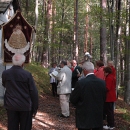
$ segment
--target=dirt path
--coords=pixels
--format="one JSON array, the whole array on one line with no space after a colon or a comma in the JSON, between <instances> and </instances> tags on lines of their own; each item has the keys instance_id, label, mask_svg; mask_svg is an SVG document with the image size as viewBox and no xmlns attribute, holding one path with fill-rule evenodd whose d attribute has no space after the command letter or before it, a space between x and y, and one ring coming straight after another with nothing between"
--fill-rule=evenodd
<instances>
[{"instance_id":1,"label":"dirt path","mask_svg":"<svg viewBox=\"0 0 130 130\"><path fill-rule=\"evenodd\" d=\"M70 113L71 113L69 118L61 118L56 116L59 114L60 114L61 110L60 111L59 98L57 97L53 97L49 95L44 95L44 94L40 96L39 109L35 119L35 121L33 121L33 130L77 130L75 126L75 110L70 103ZM130 123L122 119L123 115L122 112L121 112L117 109L115 109L115 130L130 130ZM116 104L123 108L126 108L130 110L130 107L128 106L119 98Z\"/></svg>"},{"instance_id":2,"label":"dirt path","mask_svg":"<svg viewBox=\"0 0 130 130\"><path fill-rule=\"evenodd\" d=\"M42 94L39 98L39 107L38 112L34 120L33 121L33 129L31 130L77 130L75 126L75 109L70 104L70 117L68 118L61 118L57 116L57 115L61 113L59 101L59 98L57 97L52 97L51 95ZM115 130L130 130L130 122L126 121L121 117L123 117L123 113L117 109L115 111ZM7 118L5 115L4 120L0 118L0 130L7 130L6 125L7 127ZM126 104L122 101L124 100L118 99L117 104L122 108L127 108L129 111L130 113L130 106L126 106Z\"/></svg>"},{"instance_id":3,"label":"dirt path","mask_svg":"<svg viewBox=\"0 0 130 130\"><path fill-rule=\"evenodd\" d=\"M69 118L61 118L57 116L57 115L61 113L59 102L59 98L58 97L54 97L47 95L44 96L44 94L40 96L39 105L39 109L37 114L33 122L33 130L78 130L75 127L75 120L74 113L74 109L71 105L70 108L70 112L71 114Z\"/></svg>"}]
</instances>

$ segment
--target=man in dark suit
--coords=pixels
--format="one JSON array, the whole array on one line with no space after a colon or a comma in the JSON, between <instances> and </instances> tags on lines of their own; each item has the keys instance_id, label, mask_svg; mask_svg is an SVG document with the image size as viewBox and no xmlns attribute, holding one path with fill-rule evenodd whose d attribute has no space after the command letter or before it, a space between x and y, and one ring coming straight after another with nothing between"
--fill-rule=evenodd
<instances>
[{"instance_id":1,"label":"man in dark suit","mask_svg":"<svg viewBox=\"0 0 130 130\"><path fill-rule=\"evenodd\" d=\"M76 126L78 129L79 130L102 130L103 128L103 108L106 96L106 92L105 81L102 80L96 77L93 72L94 71L94 67L93 63L89 62L85 62L82 67L85 78L82 79L77 82L75 88L70 97L70 102L76 106Z\"/></svg>"},{"instance_id":2,"label":"man in dark suit","mask_svg":"<svg viewBox=\"0 0 130 130\"><path fill-rule=\"evenodd\" d=\"M23 64L25 61L25 56L21 54L15 54L12 59L13 65L10 69L6 70L2 73L2 83L3 85L6 89L4 97L4 107L5 107L7 111L8 121L8 130L31 130L32 126L32 117L34 117L36 115L38 107L38 92L36 87L32 76L31 73L30 73L22 68Z\"/></svg>"},{"instance_id":3,"label":"man in dark suit","mask_svg":"<svg viewBox=\"0 0 130 130\"><path fill-rule=\"evenodd\" d=\"M76 60L72 60L71 64L72 76L72 88L74 88L76 83L77 82L79 77L80 77L82 72L82 68L79 66L77 64Z\"/></svg>"}]
</instances>

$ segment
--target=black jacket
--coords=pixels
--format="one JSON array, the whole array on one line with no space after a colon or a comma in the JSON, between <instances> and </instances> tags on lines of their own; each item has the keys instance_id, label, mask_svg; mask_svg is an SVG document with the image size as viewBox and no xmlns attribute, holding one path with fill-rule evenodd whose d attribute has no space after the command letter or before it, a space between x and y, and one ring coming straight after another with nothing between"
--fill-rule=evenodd
<instances>
[{"instance_id":1,"label":"black jacket","mask_svg":"<svg viewBox=\"0 0 130 130\"><path fill-rule=\"evenodd\" d=\"M92 75L89 75L85 78L78 81L76 84L74 91L72 91L70 98L71 103L75 105L76 107L76 126L77 128L88 129L100 127L102 127L103 119L103 107L105 100L106 96L106 92L105 81L102 80L97 78L94 74L90 74Z\"/></svg>"},{"instance_id":2,"label":"black jacket","mask_svg":"<svg viewBox=\"0 0 130 130\"><path fill-rule=\"evenodd\" d=\"M78 75L77 68L81 75L82 71L82 68L80 66L76 66L73 72L72 73L72 88L75 88L75 85L78 80L79 77L76 76Z\"/></svg>"},{"instance_id":3,"label":"black jacket","mask_svg":"<svg viewBox=\"0 0 130 130\"><path fill-rule=\"evenodd\" d=\"M6 89L4 97L4 105L6 109L17 111L32 111L34 115L36 112L38 108L38 92L36 87L32 76L31 73L30 73L22 68L23 67L17 66L12 66L10 69L3 71L2 76L2 83L3 85Z\"/></svg>"}]
</instances>

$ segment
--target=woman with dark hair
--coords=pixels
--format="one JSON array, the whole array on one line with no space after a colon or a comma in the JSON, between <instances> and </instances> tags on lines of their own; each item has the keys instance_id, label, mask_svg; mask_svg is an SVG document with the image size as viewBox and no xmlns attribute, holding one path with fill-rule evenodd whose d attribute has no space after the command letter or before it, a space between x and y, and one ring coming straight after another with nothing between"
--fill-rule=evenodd
<instances>
[{"instance_id":1,"label":"woman with dark hair","mask_svg":"<svg viewBox=\"0 0 130 130\"><path fill-rule=\"evenodd\" d=\"M104 66L103 62L99 60L100 61L96 61L96 69L94 71L95 76L103 80L105 79L104 75L104 71L103 70Z\"/></svg>"},{"instance_id":2,"label":"woman with dark hair","mask_svg":"<svg viewBox=\"0 0 130 130\"><path fill-rule=\"evenodd\" d=\"M107 91L106 94L106 99L104 107L104 120L107 119L107 125L103 126L104 129L108 129L110 130L114 129L114 103L116 100L116 80L112 73L112 71L111 67L106 67L102 70L104 71L106 86Z\"/></svg>"}]
</instances>

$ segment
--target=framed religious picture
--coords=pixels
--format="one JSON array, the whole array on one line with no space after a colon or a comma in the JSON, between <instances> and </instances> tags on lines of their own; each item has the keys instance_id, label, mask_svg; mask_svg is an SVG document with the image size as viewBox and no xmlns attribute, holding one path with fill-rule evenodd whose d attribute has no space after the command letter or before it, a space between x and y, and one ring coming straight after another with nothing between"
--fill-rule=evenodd
<instances>
[{"instance_id":1,"label":"framed religious picture","mask_svg":"<svg viewBox=\"0 0 130 130\"><path fill-rule=\"evenodd\" d=\"M11 63L12 61L12 56L16 53L20 53L25 55L26 56L26 60L25 63L29 63L30 52L31 46L31 40L33 28L32 27L25 19L22 15L20 11L17 11L13 18L7 23L4 25L3 26L3 47L4 59L4 63Z\"/></svg>"}]
</instances>

